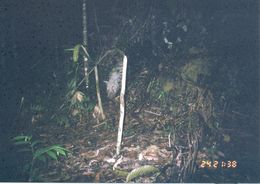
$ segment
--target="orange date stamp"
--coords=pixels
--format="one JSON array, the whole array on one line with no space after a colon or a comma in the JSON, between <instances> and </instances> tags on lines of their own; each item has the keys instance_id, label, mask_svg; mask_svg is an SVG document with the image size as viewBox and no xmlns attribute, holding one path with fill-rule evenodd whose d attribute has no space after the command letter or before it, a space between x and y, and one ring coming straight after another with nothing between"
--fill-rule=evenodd
<instances>
[{"instance_id":1,"label":"orange date stamp","mask_svg":"<svg viewBox=\"0 0 260 184\"><path fill-rule=\"evenodd\" d=\"M233 169L237 167L238 165L237 161L233 160L222 161L214 160L213 161L209 160L202 160L199 165L200 168L212 168L210 169L224 168Z\"/></svg>"}]
</instances>

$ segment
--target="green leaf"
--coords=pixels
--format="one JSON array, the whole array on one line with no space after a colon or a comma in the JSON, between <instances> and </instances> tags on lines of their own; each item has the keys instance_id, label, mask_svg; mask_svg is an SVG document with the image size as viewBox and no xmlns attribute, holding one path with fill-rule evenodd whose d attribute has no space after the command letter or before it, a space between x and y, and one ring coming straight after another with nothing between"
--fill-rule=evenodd
<instances>
[{"instance_id":1,"label":"green leaf","mask_svg":"<svg viewBox=\"0 0 260 184\"><path fill-rule=\"evenodd\" d=\"M57 146L56 149L66 151L64 152L69 152L69 150L61 146Z\"/></svg>"},{"instance_id":2,"label":"green leaf","mask_svg":"<svg viewBox=\"0 0 260 184\"><path fill-rule=\"evenodd\" d=\"M67 156L65 151L61 149L56 149L57 154L59 157L59 153L60 154L64 156Z\"/></svg>"},{"instance_id":3,"label":"green leaf","mask_svg":"<svg viewBox=\"0 0 260 184\"><path fill-rule=\"evenodd\" d=\"M20 142L15 142L14 145L24 145L29 143L26 141L18 141Z\"/></svg>"},{"instance_id":4,"label":"green leaf","mask_svg":"<svg viewBox=\"0 0 260 184\"><path fill-rule=\"evenodd\" d=\"M56 151L56 153L59 157L59 153L60 154L66 157L68 155L66 155L68 151L69 153L69 150L59 145L54 145L50 147L52 148L51 149Z\"/></svg>"},{"instance_id":5,"label":"green leaf","mask_svg":"<svg viewBox=\"0 0 260 184\"><path fill-rule=\"evenodd\" d=\"M50 150L46 152L50 157L56 160L57 160L57 156L56 153L55 153L51 150Z\"/></svg>"},{"instance_id":6,"label":"green leaf","mask_svg":"<svg viewBox=\"0 0 260 184\"><path fill-rule=\"evenodd\" d=\"M13 138L13 140L18 141L18 140L22 140L26 141L31 140L32 136L17 136Z\"/></svg>"},{"instance_id":7,"label":"green leaf","mask_svg":"<svg viewBox=\"0 0 260 184\"><path fill-rule=\"evenodd\" d=\"M59 145L54 145L52 146L48 146L50 147L42 148L35 151L37 152L35 152L33 157L35 158L33 159L36 159L40 156L46 153L51 157L54 158L54 157L53 157L47 153L50 152L49 151L54 153L55 155L55 158L58 158L57 157L55 153L53 151L61 150L65 151L69 152L68 151L67 149L62 147Z\"/></svg>"},{"instance_id":8,"label":"green leaf","mask_svg":"<svg viewBox=\"0 0 260 184\"><path fill-rule=\"evenodd\" d=\"M79 44L75 46L73 50L73 60L76 64L78 62L79 54L79 50L81 46L80 44Z\"/></svg>"},{"instance_id":9,"label":"green leaf","mask_svg":"<svg viewBox=\"0 0 260 184\"><path fill-rule=\"evenodd\" d=\"M128 175L126 179L126 182L129 182L134 179L141 176L147 175L151 173L160 173L159 169L151 165L144 165L146 166L142 166L131 171Z\"/></svg>"}]
</instances>

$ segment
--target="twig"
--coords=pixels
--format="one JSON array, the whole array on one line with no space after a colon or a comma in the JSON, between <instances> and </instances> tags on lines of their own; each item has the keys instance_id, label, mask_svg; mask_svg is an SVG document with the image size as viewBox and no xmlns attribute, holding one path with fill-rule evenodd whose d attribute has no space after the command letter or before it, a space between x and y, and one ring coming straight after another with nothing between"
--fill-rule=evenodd
<instances>
[{"instance_id":1,"label":"twig","mask_svg":"<svg viewBox=\"0 0 260 184\"><path fill-rule=\"evenodd\" d=\"M101 123L92 127L92 128L96 128L108 122L104 122L102 123Z\"/></svg>"},{"instance_id":2,"label":"twig","mask_svg":"<svg viewBox=\"0 0 260 184\"><path fill-rule=\"evenodd\" d=\"M145 110L144 111L146 112L154 115L161 116L162 116L162 114L156 113L151 111Z\"/></svg>"}]
</instances>

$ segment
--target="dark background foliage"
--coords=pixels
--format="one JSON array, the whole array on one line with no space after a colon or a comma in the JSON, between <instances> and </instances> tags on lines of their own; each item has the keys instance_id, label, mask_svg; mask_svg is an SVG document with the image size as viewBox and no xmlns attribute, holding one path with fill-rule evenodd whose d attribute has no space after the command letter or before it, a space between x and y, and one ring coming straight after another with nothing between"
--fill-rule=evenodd
<instances>
[{"instance_id":1,"label":"dark background foliage","mask_svg":"<svg viewBox=\"0 0 260 184\"><path fill-rule=\"evenodd\" d=\"M178 0L174 1L146 0L142 1L136 0L114 0L108 1L98 0L88 2L87 10L88 14L88 28L89 50L93 58L97 57L108 48L117 47L125 51L131 60L130 67L138 68L143 58L151 58L143 65L157 66L158 62L168 51L162 40L163 22L167 21L172 29L168 36L173 40L182 37L183 43L177 46L179 50L170 56L185 57L186 45L205 45L212 54L222 58L215 63L212 79L210 79L211 87L219 95L228 88L235 88L238 92L233 96L229 94L230 100L244 108L251 115L250 111L259 112L259 9L258 1L227 0L217 1L184 1ZM0 159L0 179L13 178L19 178L17 174L15 157L9 139L22 131L27 127L18 118L20 104L22 96L31 101L37 101L39 96L48 95L53 88L53 81L57 80L59 84L53 95L60 96L65 87L62 83L67 79L63 68L64 62L70 62L64 50L82 42L82 2L78 0L0 0L0 83L1 87L0 98L0 138L1 142ZM176 28L177 23L186 21L190 28L187 34ZM227 72L239 82L232 83L231 79L227 79ZM206 33L201 33L202 29L197 22L202 22L206 29ZM153 56L152 51L156 51L158 56ZM146 25L140 26L147 21Z\"/></svg>"}]
</instances>

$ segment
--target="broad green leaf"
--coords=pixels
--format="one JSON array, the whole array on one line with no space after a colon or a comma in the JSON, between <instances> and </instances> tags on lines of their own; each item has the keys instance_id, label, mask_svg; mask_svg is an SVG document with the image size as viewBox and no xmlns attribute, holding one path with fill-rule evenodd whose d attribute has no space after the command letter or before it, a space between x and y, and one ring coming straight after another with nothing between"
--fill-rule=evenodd
<instances>
[{"instance_id":1,"label":"broad green leaf","mask_svg":"<svg viewBox=\"0 0 260 184\"><path fill-rule=\"evenodd\" d=\"M62 154L62 155L66 156L66 152L69 152L69 150L59 145L54 145L50 147L50 148L54 150L58 153Z\"/></svg>"},{"instance_id":2,"label":"broad green leaf","mask_svg":"<svg viewBox=\"0 0 260 184\"><path fill-rule=\"evenodd\" d=\"M60 150L62 150L66 152L69 152L69 150L59 145L55 145L55 147L53 148Z\"/></svg>"},{"instance_id":3,"label":"broad green leaf","mask_svg":"<svg viewBox=\"0 0 260 184\"><path fill-rule=\"evenodd\" d=\"M147 175L153 173L160 173L159 169L151 165L144 165L146 166L142 166L131 171L128 175L126 179L126 182L129 182L134 179L141 176Z\"/></svg>"},{"instance_id":4,"label":"broad green leaf","mask_svg":"<svg viewBox=\"0 0 260 184\"><path fill-rule=\"evenodd\" d=\"M54 151L52 150L57 151L57 149L60 150L68 151L67 149L62 147L59 145L55 145L51 146L48 146L50 147L42 148L35 151L37 152L35 152L33 157L36 158L43 154L47 153L48 154L47 152L52 151L50 152ZM57 157L55 154L56 158L57 158ZM50 154L49 156L51 157Z\"/></svg>"},{"instance_id":5,"label":"broad green leaf","mask_svg":"<svg viewBox=\"0 0 260 184\"><path fill-rule=\"evenodd\" d=\"M31 140L32 136L17 136L12 139L16 141L21 140Z\"/></svg>"},{"instance_id":6,"label":"broad green leaf","mask_svg":"<svg viewBox=\"0 0 260 184\"><path fill-rule=\"evenodd\" d=\"M70 152L67 148L61 147L58 148L67 152Z\"/></svg>"},{"instance_id":7,"label":"broad green leaf","mask_svg":"<svg viewBox=\"0 0 260 184\"><path fill-rule=\"evenodd\" d=\"M75 46L73 50L73 60L75 63L78 62L79 54L79 50L81 46L80 44L79 44Z\"/></svg>"},{"instance_id":8,"label":"broad green leaf","mask_svg":"<svg viewBox=\"0 0 260 184\"><path fill-rule=\"evenodd\" d=\"M57 156L56 153L55 153L51 150L50 150L46 152L50 157L56 160L57 160Z\"/></svg>"},{"instance_id":9,"label":"broad green leaf","mask_svg":"<svg viewBox=\"0 0 260 184\"><path fill-rule=\"evenodd\" d=\"M17 136L12 139L14 140L24 140L26 136Z\"/></svg>"},{"instance_id":10,"label":"broad green leaf","mask_svg":"<svg viewBox=\"0 0 260 184\"><path fill-rule=\"evenodd\" d=\"M60 149L56 149L57 155L62 154L60 155L66 156L66 152L64 150Z\"/></svg>"}]
</instances>

